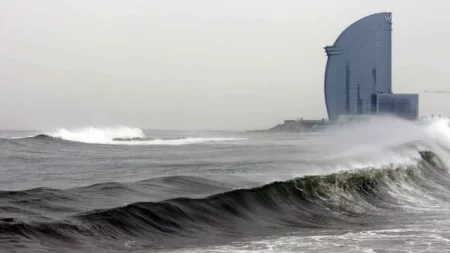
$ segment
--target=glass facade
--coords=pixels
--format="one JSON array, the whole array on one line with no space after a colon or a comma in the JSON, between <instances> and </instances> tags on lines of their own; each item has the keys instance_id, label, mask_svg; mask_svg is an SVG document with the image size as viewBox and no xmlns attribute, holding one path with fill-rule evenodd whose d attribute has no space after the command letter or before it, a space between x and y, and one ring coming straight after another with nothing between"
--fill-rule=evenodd
<instances>
[{"instance_id":1,"label":"glass facade","mask_svg":"<svg viewBox=\"0 0 450 253\"><path fill-rule=\"evenodd\" d=\"M343 31L332 46L324 47L328 57L325 76L325 98L328 115L331 120L335 120L341 115L367 114L375 112L374 111L372 94L392 94L391 55L392 14L388 12L371 15L361 19L351 25Z\"/></svg>"},{"instance_id":2,"label":"glass facade","mask_svg":"<svg viewBox=\"0 0 450 253\"><path fill-rule=\"evenodd\" d=\"M376 112L379 114L390 114L407 119L417 119L418 115L418 94L378 94L376 101Z\"/></svg>"}]
</instances>

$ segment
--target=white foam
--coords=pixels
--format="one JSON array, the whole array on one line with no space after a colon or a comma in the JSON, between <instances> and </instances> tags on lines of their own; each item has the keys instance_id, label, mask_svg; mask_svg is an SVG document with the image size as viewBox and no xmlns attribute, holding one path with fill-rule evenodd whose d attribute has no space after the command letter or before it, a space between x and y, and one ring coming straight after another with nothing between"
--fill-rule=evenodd
<instances>
[{"instance_id":1,"label":"white foam","mask_svg":"<svg viewBox=\"0 0 450 253\"><path fill-rule=\"evenodd\" d=\"M316 174L327 174L336 172L370 167L377 168L383 168L387 166L403 166L416 164L420 155L418 151L430 150L437 154L446 167L450 168L450 132L449 119L443 118L428 119L414 122L388 116L373 116L365 120L331 128L319 135L302 140L301 145L306 146L312 152L302 152L301 148L295 160L301 162L303 166L294 166L275 172L281 175L277 180L282 180L294 177Z\"/></svg>"},{"instance_id":2,"label":"white foam","mask_svg":"<svg viewBox=\"0 0 450 253\"><path fill-rule=\"evenodd\" d=\"M125 142L121 141L114 141L110 144L118 144L139 145L178 145L197 144L215 142L229 142L233 141L246 140L246 138L233 138L235 137L225 138L216 137L210 138L195 138L187 137L189 138L173 139L158 139L146 141L129 141Z\"/></svg>"},{"instance_id":3,"label":"white foam","mask_svg":"<svg viewBox=\"0 0 450 253\"><path fill-rule=\"evenodd\" d=\"M144 139L147 137L142 129L122 126L117 127L112 127L102 128L88 127L76 129L60 129L54 132L46 133L46 135L66 140L85 143L100 144L131 145L178 145L197 144L215 142L228 142L232 141L245 140L245 138L223 137L215 137L207 138L203 137L199 138L193 138L189 137L176 139L157 139L159 138L148 140L131 140L134 138L139 138ZM131 139L128 141L120 141L116 139Z\"/></svg>"},{"instance_id":4,"label":"white foam","mask_svg":"<svg viewBox=\"0 0 450 253\"><path fill-rule=\"evenodd\" d=\"M110 128L100 128L88 127L77 129L70 129L72 130L64 129L59 129L58 131L51 133L46 134L53 137L72 141L88 143L109 144L114 143L113 139L118 138L144 138L145 136L144 132L138 128L133 128L122 126L118 127Z\"/></svg>"},{"instance_id":5,"label":"white foam","mask_svg":"<svg viewBox=\"0 0 450 253\"><path fill-rule=\"evenodd\" d=\"M450 241L447 237L448 231L444 228L440 229L418 228L416 227L407 228L371 230L358 232L334 233L324 233L321 235L313 235L291 234L246 240L240 240L232 242L227 245L222 245L180 249L172 252L187 253L187 252L210 253L220 253L224 252L237 253L273 252L280 253L303 252L368 252L366 253L376 252L443 252L442 249L447 249L450 245Z\"/></svg>"}]
</instances>

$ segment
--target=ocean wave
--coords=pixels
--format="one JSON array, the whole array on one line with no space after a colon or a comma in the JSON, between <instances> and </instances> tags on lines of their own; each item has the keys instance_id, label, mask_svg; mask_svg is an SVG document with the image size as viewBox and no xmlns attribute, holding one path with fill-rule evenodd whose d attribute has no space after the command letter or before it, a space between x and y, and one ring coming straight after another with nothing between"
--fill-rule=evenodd
<instances>
[{"instance_id":1,"label":"ocean wave","mask_svg":"<svg viewBox=\"0 0 450 253\"><path fill-rule=\"evenodd\" d=\"M376 216L386 210L400 208L407 206L426 206L430 203L418 203L424 192L435 194L435 188L444 185L443 177L448 180L448 173L434 154L430 152L421 152L422 159L414 166L379 168L369 168L320 176L306 176L287 181L275 182L259 187L247 189L239 189L218 194L202 199L179 198L158 202L144 202L131 204L123 207L93 211L76 217L90 224L95 224L100 221L103 228L108 226L107 233L111 231L125 233L131 228L136 229L132 233L140 233L153 229L159 232L170 234L185 231L202 230L208 227L223 228L228 229L231 224L241 227L243 223L256 224L265 223L273 226L289 224L298 227L332 227L338 223L342 225L360 223L359 217ZM400 188L405 192L398 194ZM411 196L417 197L412 200Z\"/></svg>"},{"instance_id":2,"label":"ocean wave","mask_svg":"<svg viewBox=\"0 0 450 253\"><path fill-rule=\"evenodd\" d=\"M71 130L65 129L61 129L55 132L46 134L53 137L71 141L87 143L106 144L110 144L114 143L114 139L123 139L142 138L146 137L144 133L141 129L137 128L133 128L121 126L122 127L108 128L99 128L89 127L78 129Z\"/></svg>"},{"instance_id":3,"label":"ocean wave","mask_svg":"<svg viewBox=\"0 0 450 253\"><path fill-rule=\"evenodd\" d=\"M31 136L8 138L13 140L22 139L48 139L52 138L76 142L94 144L130 145L173 145L171 146L181 145L211 143L230 142L243 140L247 140L247 138L228 137L188 137L166 138L150 137L146 136L143 130L138 128L133 128L121 126L122 127L108 128L99 128L89 127L77 129L60 129L54 132L46 132Z\"/></svg>"},{"instance_id":4,"label":"ocean wave","mask_svg":"<svg viewBox=\"0 0 450 253\"><path fill-rule=\"evenodd\" d=\"M270 228L294 228L299 229L344 227L357 225L362 226L385 219L385 215L433 208L436 201L449 201L449 186L450 179L447 169L441 160L435 153L425 151L420 153L420 158L415 165L389 166L382 168L365 168L324 175L313 175L296 178L291 180L274 182L258 187L232 190L202 198L177 198L154 202L138 202L119 207L96 210L74 215L63 220L43 223L29 223L15 219L0 220L0 235L35 237L49 237L62 240L81 240L84 236L114 239L144 238L151 245L161 245L176 238L184 238L210 236L214 233L227 233L237 235L251 231L259 231ZM121 190L120 184L105 185ZM7 198L12 192L4 192L2 197Z\"/></svg>"}]
</instances>

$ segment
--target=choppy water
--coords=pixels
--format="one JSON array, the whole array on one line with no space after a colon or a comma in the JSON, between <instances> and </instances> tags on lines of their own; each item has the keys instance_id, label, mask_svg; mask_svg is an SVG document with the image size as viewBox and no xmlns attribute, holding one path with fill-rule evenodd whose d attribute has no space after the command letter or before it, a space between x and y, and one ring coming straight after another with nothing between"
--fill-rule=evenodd
<instances>
[{"instance_id":1,"label":"choppy water","mask_svg":"<svg viewBox=\"0 0 450 253\"><path fill-rule=\"evenodd\" d=\"M330 129L325 132L304 134L276 133L152 131L125 127L68 129L29 132L0 131L0 251L7 252L364 252L448 252L450 247L450 176L448 171L450 158L450 128L447 118L412 123L388 117L378 117L367 121Z\"/></svg>"}]
</instances>

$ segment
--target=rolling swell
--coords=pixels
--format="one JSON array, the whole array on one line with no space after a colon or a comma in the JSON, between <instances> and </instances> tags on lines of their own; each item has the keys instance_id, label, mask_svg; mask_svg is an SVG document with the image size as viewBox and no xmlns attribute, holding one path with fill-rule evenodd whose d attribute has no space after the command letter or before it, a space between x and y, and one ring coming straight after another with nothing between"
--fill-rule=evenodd
<instances>
[{"instance_id":1,"label":"rolling swell","mask_svg":"<svg viewBox=\"0 0 450 253\"><path fill-rule=\"evenodd\" d=\"M71 216L64 220L44 223L26 223L15 220L0 221L0 236L11 235L40 238L50 237L67 241L80 240L84 237L110 238L119 239L141 238L151 245L162 245L166 242L173 241L174 237L185 239L215 236L223 238L224 234L238 236L243 233L256 234L270 231L271 228L278 229L285 227L298 229L343 227L348 226L369 226L374 222L386 220L389 215L399 211L414 211L414 207L420 204L418 200L424 199L424 194L434 200L447 200L443 191L449 182L448 173L434 153L421 151L421 159L414 165L380 168L369 168L320 176L306 176L283 182L275 182L259 187L229 191L203 198L178 198L155 202L139 202L116 208L92 211Z\"/></svg>"}]
</instances>

